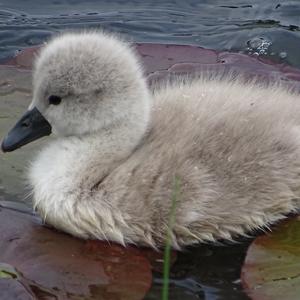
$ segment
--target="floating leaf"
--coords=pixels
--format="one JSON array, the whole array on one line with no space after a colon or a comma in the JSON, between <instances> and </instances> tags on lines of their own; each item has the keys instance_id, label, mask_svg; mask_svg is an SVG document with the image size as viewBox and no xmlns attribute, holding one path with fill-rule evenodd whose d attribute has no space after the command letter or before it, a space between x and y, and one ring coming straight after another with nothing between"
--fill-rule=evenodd
<instances>
[{"instance_id":1,"label":"floating leaf","mask_svg":"<svg viewBox=\"0 0 300 300\"><path fill-rule=\"evenodd\" d=\"M124 248L118 245L97 241L84 241L42 226L41 222L37 217L1 207L0 214L0 262L14 267L16 271L0 268L6 274L20 274L17 281L26 287L26 291L31 295L45 299L75 299L122 299L126 300L143 299L151 284L152 278L150 262L142 255L141 251L133 247ZM19 290L20 284L5 281L10 288ZM0 279L2 286L4 281L8 279ZM14 299L1 297L1 299Z\"/></svg>"},{"instance_id":2,"label":"floating leaf","mask_svg":"<svg viewBox=\"0 0 300 300\"><path fill-rule=\"evenodd\" d=\"M300 299L300 217L287 221L283 223L271 233L257 238L251 245L248 250L242 271L242 281L247 292L252 299L275 300L287 299L292 300Z\"/></svg>"}]
</instances>

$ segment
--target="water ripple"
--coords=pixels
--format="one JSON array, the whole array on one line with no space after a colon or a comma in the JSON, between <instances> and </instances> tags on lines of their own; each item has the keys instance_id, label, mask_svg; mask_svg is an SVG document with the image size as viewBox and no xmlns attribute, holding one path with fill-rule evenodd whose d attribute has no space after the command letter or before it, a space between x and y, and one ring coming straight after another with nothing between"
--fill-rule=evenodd
<instances>
[{"instance_id":1,"label":"water ripple","mask_svg":"<svg viewBox=\"0 0 300 300\"><path fill-rule=\"evenodd\" d=\"M283 3L275 3L270 0L263 2L259 0L253 0L250 5L247 1L228 1L225 6L223 1L219 0L203 1L189 0L185 1L173 0L166 0L161 3L154 0L144 1L102 1L90 0L86 1L76 0L59 0L49 1L41 6L38 0L26 1L26 5L17 0L0 2L0 59L14 55L15 51L19 49L41 43L54 33L68 29L91 28L102 28L127 34L136 42L152 42L165 43L192 44L214 49L244 52L249 54L249 43L260 38L271 42L267 52L262 50L259 54L300 67L300 58L298 54L300 43L300 35L299 31L300 23L300 1L287 1Z\"/></svg>"}]
</instances>

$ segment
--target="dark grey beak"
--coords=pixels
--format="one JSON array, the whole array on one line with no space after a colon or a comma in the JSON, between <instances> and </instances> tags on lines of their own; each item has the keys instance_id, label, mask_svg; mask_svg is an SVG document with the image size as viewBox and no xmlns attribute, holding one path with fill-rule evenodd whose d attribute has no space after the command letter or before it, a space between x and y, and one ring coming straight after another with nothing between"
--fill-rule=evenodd
<instances>
[{"instance_id":1,"label":"dark grey beak","mask_svg":"<svg viewBox=\"0 0 300 300\"><path fill-rule=\"evenodd\" d=\"M1 147L3 152L8 152L13 151L35 140L47 135L51 135L51 126L38 110L37 108L33 108L33 109L26 112L23 116L10 131L3 141Z\"/></svg>"}]
</instances>

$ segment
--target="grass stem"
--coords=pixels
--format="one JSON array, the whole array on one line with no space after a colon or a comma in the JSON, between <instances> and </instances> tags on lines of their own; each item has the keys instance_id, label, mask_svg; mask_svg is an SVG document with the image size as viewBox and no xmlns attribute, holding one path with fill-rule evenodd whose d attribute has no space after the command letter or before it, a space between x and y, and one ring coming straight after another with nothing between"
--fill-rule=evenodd
<instances>
[{"instance_id":1,"label":"grass stem","mask_svg":"<svg viewBox=\"0 0 300 300\"><path fill-rule=\"evenodd\" d=\"M174 178L174 186L171 201L172 199L170 214L168 226L167 233L166 245L164 251L163 277L162 299L163 300L168 300L169 298L169 285L170 265L171 247L172 231L175 221L175 215L176 207L180 191L180 181L177 175Z\"/></svg>"}]
</instances>

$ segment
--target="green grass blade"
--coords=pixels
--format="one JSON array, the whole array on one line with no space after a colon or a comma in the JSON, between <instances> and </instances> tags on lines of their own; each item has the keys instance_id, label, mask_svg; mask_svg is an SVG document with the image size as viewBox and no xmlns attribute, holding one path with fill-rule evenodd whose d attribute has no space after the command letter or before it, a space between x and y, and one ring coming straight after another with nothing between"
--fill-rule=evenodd
<instances>
[{"instance_id":1,"label":"green grass blade","mask_svg":"<svg viewBox=\"0 0 300 300\"><path fill-rule=\"evenodd\" d=\"M176 207L180 191L180 182L179 178L175 175L174 182L174 186L171 199L172 201L170 215L167 233L167 237L166 244L164 252L163 278L162 300L168 300L169 294L169 282L170 266L171 244L171 239L172 231L175 221L175 215Z\"/></svg>"}]
</instances>

